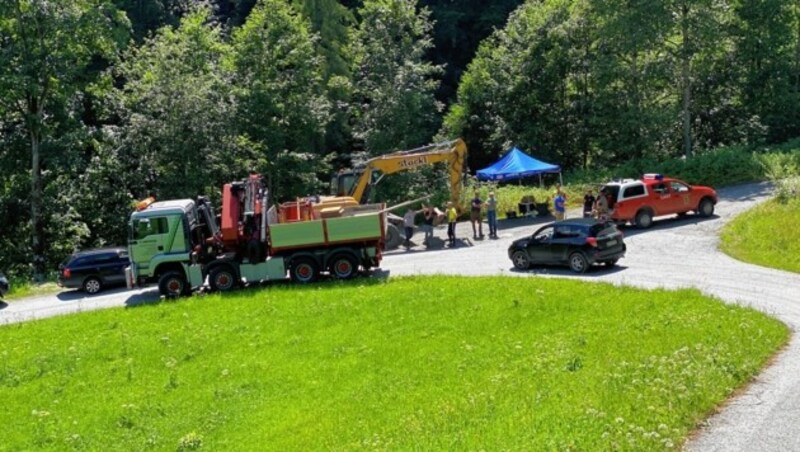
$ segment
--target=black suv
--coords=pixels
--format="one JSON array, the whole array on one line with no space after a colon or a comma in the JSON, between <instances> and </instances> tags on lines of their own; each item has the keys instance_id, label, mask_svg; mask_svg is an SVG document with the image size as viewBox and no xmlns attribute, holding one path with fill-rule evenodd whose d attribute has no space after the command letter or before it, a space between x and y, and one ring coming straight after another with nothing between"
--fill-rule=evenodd
<instances>
[{"instance_id":1,"label":"black suv","mask_svg":"<svg viewBox=\"0 0 800 452\"><path fill-rule=\"evenodd\" d=\"M524 270L532 265L543 264L568 265L574 272L583 273L594 263L603 263L609 266L615 265L619 259L625 255L626 249L622 234L612 222L581 218L572 220L562 220L540 228L531 236L514 241L508 249L508 255L517 269Z\"/></svg>"},{"instance_id":2,"label":"black suv","mask_svg":"<svg viewBox=\"0 0 800 452\"><path fill-rule=\"evenodd\" d=\"M105 287L116 285L125 285L125 269L129 264L128 252L126 248L104 248L79 252L72 255L59 267L58 285L67 288L81 288L86 292L90 294L98 293Z\"/></svg>"}]
</instances>

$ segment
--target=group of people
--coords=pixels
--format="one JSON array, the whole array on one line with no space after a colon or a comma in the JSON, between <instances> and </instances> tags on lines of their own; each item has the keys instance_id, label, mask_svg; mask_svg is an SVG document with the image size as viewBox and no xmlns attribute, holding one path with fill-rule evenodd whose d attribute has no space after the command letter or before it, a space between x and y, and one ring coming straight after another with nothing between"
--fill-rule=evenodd
<instances>
[{"instance_id":1,"label":"group of people","mask_svg":"<svg viewBox=\"0 0 800 452\"><path fill-rule=\"evenodd\" d=\"M484 239L482 227L482 214L484 207L486 211L490 238L497 238L497 201L494 192L490 192L486 201L481 200L479 193L475 191L475 195L470 204L470 219L473 231L473 239ZM423 218L422 229L425 234L424 243L427 247L432 239L435 220L440 213L432 205L424 205L420 212L409 207L404 216L405 240L406 247L410 246L410 241L414 231L416 215L422 212ZM458 213L453 202L448 202L444 212L448 225L448 244L451 248L456 246L456 225Z\"/></svg>"},{"instance_id":2,"label":"group of people","mask_svg":"<svg viewBox=\"0 0 800 452\"><path fill-rule=\"evenodd\" d=\"M592 190L588 189L584 197L583 210L583 218L594 218L602 220L608 220L611 212L610 206L609 195L606 191L602 190L599 192L597 197L594 196Z\"/></svg>"},{"instance_id":3,"label":"group of people","mask_svg":"<svg viewBox=\"0 0 800 452\"><path fill-rule=\"evenodd\" d=\"M611 195L604 190L599 191L597 198L594 195L592 189L588 189L584 197L583 208L583 218L594 218L602 220L608 220L612 211L611 206ZM556 193L554 197L554 209L556 220L562 220L566 218L566 207L567 195L562 189L560 184L556 184Z\"/></svg>"},{"instance_id":4,"label":"group of people","mask_svg":"<svg viewBox=\"0 0 800 452\"><path fill-rule=\"evenodd\" d=\"M489 232L489 238L497 238L497 201L494 192L490 192L486 201L481 199L480 194L476 191L470 203L470 220L474 239L483 239L482 218L483 211L485 208ZM434 225L437 217L442 213L430 205L424 205L422 210L418 211L409 208L404 216L405 242L406 247L410 247L410 241L414 232L416 215L420 213L424 216L421 228L425 232L424 244L428 247L433 236ZM583 213L584 218L595 218L607 220L610 214L609 199L609 194L601 190L596 198L590 188L584 196ZM452 202L448 202L445 208L444 215L448 224L448 245L452 247L456 246L456 224L458 213L455 206ZM553 200L553 207L556 220L562 220L566 218L566 211L567 195L562 189L561 184L556 184L556 190Z\"/></svg>"}]
</instances>

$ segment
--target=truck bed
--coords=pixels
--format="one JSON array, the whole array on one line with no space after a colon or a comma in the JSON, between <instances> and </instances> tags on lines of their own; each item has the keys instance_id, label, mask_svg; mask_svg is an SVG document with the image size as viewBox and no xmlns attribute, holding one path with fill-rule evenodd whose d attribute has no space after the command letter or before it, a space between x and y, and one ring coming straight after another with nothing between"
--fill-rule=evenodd
<instances>
[{"instance_id":1,"label":"truck bed","mask_svg":"<svg viewBox=\"0 0 800 452\"><path fill-rule=\"evenodd\" d=\"M271 248L273 253L288 249L307 247L329 246L349 243L378 242L383 238L385 227L385 213L383 204L368 204L345 209L340 216L335 217L288 223L270 224L269 231Z\"/></svg>"}]
</instances>

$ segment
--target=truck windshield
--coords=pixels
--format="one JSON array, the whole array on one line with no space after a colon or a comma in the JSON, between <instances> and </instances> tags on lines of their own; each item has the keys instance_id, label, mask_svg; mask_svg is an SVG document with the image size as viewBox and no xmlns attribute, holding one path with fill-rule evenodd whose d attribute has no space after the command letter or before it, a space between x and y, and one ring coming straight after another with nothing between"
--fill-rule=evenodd
<instances>
[{"instance_id":1,"label":"truck windshield","mask_svg":"<svg viewBox=\"0 0 800 452\"><path fill-rule=\"evenodd\" d=\"M133 240L139 240L152 235L163 234L168 232L168 222L166 217L155 217L151 218L139 218L133 220L132 229L132 236Z\"/></svg>"}]
</instances>

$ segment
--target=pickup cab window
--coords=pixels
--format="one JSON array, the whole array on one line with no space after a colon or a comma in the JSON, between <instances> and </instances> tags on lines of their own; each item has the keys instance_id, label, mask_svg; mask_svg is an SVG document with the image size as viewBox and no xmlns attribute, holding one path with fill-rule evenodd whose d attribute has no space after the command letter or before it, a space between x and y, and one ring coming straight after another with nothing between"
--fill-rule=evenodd
<instances>
[{"instance_id":1,"label":"pickup cab window","mask_svg":"<svg viewBox=\"0 0 800 452\"><path fill-rule=\"evenodd\" d=\"M645 194L645 188L643 184L636 184L624 188L623 195L623 199L646 195Z\"/></svg>"}]
</instances>

